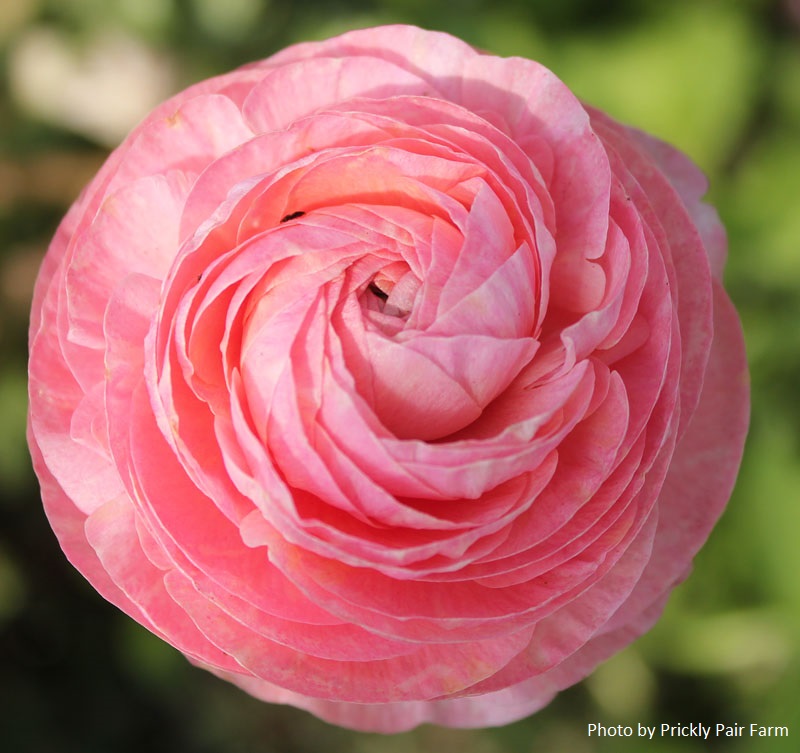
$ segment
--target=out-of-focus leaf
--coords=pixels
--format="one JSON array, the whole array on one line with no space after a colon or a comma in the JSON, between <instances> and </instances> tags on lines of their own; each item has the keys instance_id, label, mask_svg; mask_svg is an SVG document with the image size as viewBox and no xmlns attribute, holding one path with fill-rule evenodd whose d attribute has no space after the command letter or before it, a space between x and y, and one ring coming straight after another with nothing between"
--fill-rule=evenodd
<instances>
[{"instance_id":1,"label":"out-of-focus leaf","mask_svg":"<svg viewBox=\"0 0 800 753\"><path fill-rule=\"evenodd\" d=\"M25 437L27 406L27 390L25 374L15 370L5 369L0 374L0 415L2 422L0 429L0 491L16 490L22 488L30 476L30 464Z\"/></svg>"},{"instance_id":2,"label":"out-of-focus leaf","mask_svg":"<svg viewBox=\"0 0 800 753\"><path fill-rule=\"evenodd\" d=\"M605 36L575 36L554 50L554 64L561 77L582 97L624 122L635 125L675 143L707 170L713 169L723 161L746 120L755 95L763 46L744 13L733 4L676 2L662 5L664 10L647 23Z\"/></svg>"},{"instance_id":3,"label":"out-of-focus leaf","mask_svg":"<svg viewBox=\"0 0 800 753\"><path fill-rule=\"evenodd\" d=\"M795 288L800 277L800 183L797 176L800 169L800 141L797 130L787 128L756 146L729 185L725 198L726 216L730 216L733 230L731 264L740 269L746 269L748 278L752 281L782 288ZM797 84L800 91L800 70Z\"/></svg>"},{"instance_id":4,"label":"out-of-focus leaf","mask_svg":"<svg viewBox=\"0 0 800 753\"><path fill-rule=\"evenodd\" d=\"M192 4L200 24L204 31L213 37L218 39L234 41L246 35L251 29L266 4L263 0L193 0Z\"/></svg>"}]
</instances>

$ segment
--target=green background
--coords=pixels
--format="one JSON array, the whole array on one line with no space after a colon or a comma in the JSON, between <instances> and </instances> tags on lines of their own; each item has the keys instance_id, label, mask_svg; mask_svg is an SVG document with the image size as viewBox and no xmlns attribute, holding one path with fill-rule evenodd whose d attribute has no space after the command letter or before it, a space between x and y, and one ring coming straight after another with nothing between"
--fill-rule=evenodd
<instances>
[{"instance_id":1,"label":"green background","mask_svg":"<svg viewBox=\"0 0 800 753\"><path fill-rule=\"evenodd\" d=\"M800 2L796 0L606 0L477 0L439 4L424 0L368 0L294 3L286 0L0 0L0 556L0 726L4 748L15 753L116 753L122 751L193 753L299 752L306 751L489 753L540 751L795 751L800 730L800 390ZM532 718L495 730L457 731L428 726L397 736L358 734L331 727L298 710L262 704L186 663L181 656L103 601L66 563L43 515L24 442L27 315L35 272L60 217L127 128L152 102L190 83L265 56L292 42L386 22L405 22L450 32L489 52L539 59L581 96L621 120L644 128L681 147L704 168L731 238L726 283L742 315L752 370L753 420L735 496L686 583L676 590L663 618L651 632ZM789 725L791 738L619 740L587 737L588 724L724 723Z\"/></svg>"}]
</instances>

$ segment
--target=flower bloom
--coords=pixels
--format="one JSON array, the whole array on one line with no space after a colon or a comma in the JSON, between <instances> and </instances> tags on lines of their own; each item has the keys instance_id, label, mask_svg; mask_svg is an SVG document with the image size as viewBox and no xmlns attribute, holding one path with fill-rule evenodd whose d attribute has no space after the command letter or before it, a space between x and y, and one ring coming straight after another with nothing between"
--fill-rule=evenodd
<instances>
[{"instance_id":1,"label":"flower bloom","mask_svg":"<svg viewBox=\"0 0 800 753\"><path fill-rule=\"evenodd\" d=\"M396 26L355 31L330 40L293 46L268 59L191 87L156 109L116 150L66 216L42 265L35 292L31 325L29 441L47 513L66 555L103 596L200 665L268 701L294 704L345 727L391 732L427 721L462 727L501 724L530 714L652 625L725 506L739 465L748 416L747 376L739 321L720 283L726 240L714 210L700 203L706 180L681 153L584 105L550 72L533 61L484 55L449 35Z\"/></svg>"}]
</instances>

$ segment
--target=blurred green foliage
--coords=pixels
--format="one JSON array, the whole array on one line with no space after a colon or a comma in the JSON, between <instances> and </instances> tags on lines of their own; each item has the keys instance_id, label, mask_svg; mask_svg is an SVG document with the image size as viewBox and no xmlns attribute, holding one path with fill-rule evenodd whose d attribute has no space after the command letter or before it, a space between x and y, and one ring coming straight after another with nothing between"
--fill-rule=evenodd
<instances>
[{"instance_id":1,"label":"blurred green foliage","mask_svg":"<svg viewBox=\"0 0 800 753\"><path fill-rule=\"evenodd\" d=\"M719 751L768 753L795 749L800 721L800 307L800 4L797 0L560 0L466 0L444 4L413 0L0 0L0 421L0 726L7 751L105 753L132 750L231 753L290 751L517 753L532 751ZM292 42L328 36L353 27L401 21L448 31L494 53L536 58L556 72L582 98L685 149L709 174L712 198L730 231L728 286L742 316L752 368L753 424L738 486L728 510L655 629L533 718L496 730L457 731L428 727L392 738L337 730L296 710L262 704L190 666L177 653L107 605L66 565L44 519L24 443L26 331L30 293L38 263L58 220L108 152L92 126L70 124L26 93L25 51L63 49L63 63L79 66L99 36L113 32L165 70L172 90L271 53ZM657 738L651 742L586 736L586 724L688 722L790 725L791 738L715 740ZM43 38L51 47L31 46Z\"/></svg>"}]
</instances>

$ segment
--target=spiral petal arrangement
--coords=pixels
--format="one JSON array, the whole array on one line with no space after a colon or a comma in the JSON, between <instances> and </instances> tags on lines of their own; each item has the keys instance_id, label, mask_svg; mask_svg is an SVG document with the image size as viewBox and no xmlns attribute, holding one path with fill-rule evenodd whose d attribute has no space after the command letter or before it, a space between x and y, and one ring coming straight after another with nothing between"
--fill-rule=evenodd
<instances>
[{"instance_id":1,"label":"spiral petal arrangement","mask_svg":"<svg viewBox=\"0 0 800 753\"><path fill-rule=\"evenodd\" d=\"M530 714L651 626L727 503L739 463L748 417L747 375L739 321L720 283L726 238L713 210L701 203L706 180L679 152L581 103L556 76L535 62L486 55L445 34L397 25L353 32L327 41L296 45L262 62L196 85L160 106L116 150L61 223L38 278L31 322L29 442L49 519L67 556L101 594L198 664L268 701L291 703L347 727L391 732L429 721L455 726L497 725Z\"/></svg>"}]
</instances>

